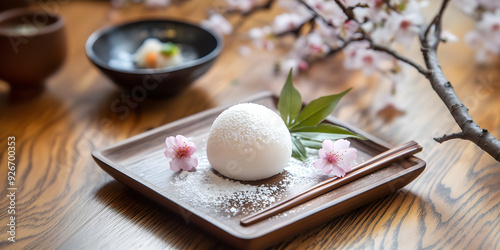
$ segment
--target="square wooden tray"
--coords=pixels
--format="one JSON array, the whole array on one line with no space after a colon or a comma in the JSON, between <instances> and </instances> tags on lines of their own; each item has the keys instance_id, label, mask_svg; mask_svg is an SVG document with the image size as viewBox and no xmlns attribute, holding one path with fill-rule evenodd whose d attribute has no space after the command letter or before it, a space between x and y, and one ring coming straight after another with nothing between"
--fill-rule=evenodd
<instances>
[{"instance_id":1,"label":"square wooden tray","mask_svg":"<svg viewBox=\"0 0 500 250\"><path fill-rule=\"evenodd\" d=\"M192 223L231 245L240 248L251 249L268 247L325 222L335 217L359 207L398 190L414 180L425 168L425 162L417 157L402 160L383 169L337 189L303 204L289 213L283 213L253 225L245 227L240 225L240 219L248 215L243 213L232 215L225 212L220 212L197 204L183 198L171 180L178 174L169 170L168 161L163 154L166 137L181 134L195 141L200 149L200 144L205 143L212 124L216 117L230 106L224 106L208 110L162 126L92 153L93 158L101 168L117 180L171 210L184 218L187 223ZM388 149L388 144L358 129L343 123L330 116L327 121L347 128L368 138L368 140L351 139L351 145L358 150L358 156L367 159ZM277 97L266 91L241 102L251 102L261 104L276 111ZM281 199L286 199L295 193L284 190L281 194ZM270 178L254 185L268 184L272 185L276 178ZM200 174L195 171L188 174ZM246 183L240 185L253 185Z\"/></svg>"}]
</instances>

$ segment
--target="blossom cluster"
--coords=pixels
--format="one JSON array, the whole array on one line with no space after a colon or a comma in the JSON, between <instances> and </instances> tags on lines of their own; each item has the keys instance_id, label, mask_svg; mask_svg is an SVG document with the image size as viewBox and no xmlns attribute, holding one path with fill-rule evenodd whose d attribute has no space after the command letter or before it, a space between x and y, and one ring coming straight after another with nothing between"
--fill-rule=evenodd
<instances>
[{"instance_id":1,"label":"blossom cluster","mask_svg":"<svg viewBox=\"0 0 500 250\"><path fill-rule=\"evenodd\" d=\"M484 63L489 61L493 55L500 55L500 1L496 0L455 0L458 6L466 13L476 18L477 22L474 30L467 33L464 40L473 48L476 50L476 61L480 63Z\"/></svg>"},{"instance_id":2,"label":"blossom cluster","mask_svg":"<svg viewBox=\"0 0 500 250\"><path fill-rule=\"evenodd\" d=\"M368 41L363 41L360 30L369 35L373 42L382 46L390 47L394 44L400 44L408 48L425 27L425 20L422 14L422 8L427 5L428 1L408 0L394 0L390 1L372 0L344 0L340 1L347 7L353 9L355 20L350 20L341 8L335 1L323 0L306 0L302 2L294 0L281 0L277 2L287 11L275 17L270 27L254 28L249 31L249 36L257 47L269 49L275 48L272 44L273 40L280 35L299 28L308 23L315 23L313 29L306 34L302 34L297 38L294 46L287 57L279 65L284 69L289 69L291 65L296 69L307 69L309 64L330 54L341 48L345 51L345 59L344 66L348 69L362 69L367 76L377 72L383 72L400 73L402 68L401 63L385 53L370 49Z\"/></svg>"},{"instance_id":3,"label":"blossom cluster","mask_svg":"<svg viewBox=\"0 0 500 250\"><path fill-rule=\"evenodd\" d=\"M285 73L292 67L295 75L300 71L307 70L312 63L340 51L345 52L344 67L351 70L362 70L365 75L370 76L378 72L393 85L384 95L388 98L380 98L383 102L379 108L384 109L391 107L402 110L391 96L395 93L397 83L402 81L406 72L407 65L384 52L372 50L370 42L381 46L390 47L397 43L408 49L413 42L426 27L426 22L421 11L429 2L425 0L340 0L342 6L353 9L354 19L349 18L335 0L276 0L284 12L276 16L271 24L263 27L255 27L249 30L248 35L254 46L260 49L273 50L277 39L285 34L292 33L298 34L293 46L286 57L280 59L276 66L279 71ZM232 26L222 15L212 14L209 19L202 22L203 26L213 29L224 36L232 32ZM228 3L229 11L247 13L262 5L262 1L256 0L221 0ZM450 32L443 31L443 38L452 41L457 39ZM249 48L242 47L238 50L243 57L251 53ZM310 32L300 32L302 27L310 26Z\"/></svg>"}]
</instances>

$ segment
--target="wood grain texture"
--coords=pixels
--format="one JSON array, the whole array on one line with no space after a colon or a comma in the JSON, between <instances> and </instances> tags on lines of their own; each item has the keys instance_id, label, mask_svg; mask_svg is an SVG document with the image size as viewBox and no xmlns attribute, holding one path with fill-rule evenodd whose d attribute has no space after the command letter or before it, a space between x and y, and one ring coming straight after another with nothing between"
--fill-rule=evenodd
<instances>
[{"instance_id":1,"label":"wood grain texture","mask_svg":"<svg viewBox=\"0 0 500 250\"><path fill-rule=\"evenodd\" d=\"M6 192L7 136L16 136L18 197L16 201L17 213L16 244L9 243L5 231L0 239L0 248L16 249L77 248L87 249L104 248L228 248L224 244L163 208L116 182L93 162L90 152L164 124L213 107L230 103L264 90L279 91L286 78L273 75L272 68L275 58L283 53L281 49L271 52L254 50L251 57L240 57L236 51L241 44L249 44L243 39L245 30L253 26L260 26L272 18L269 12L258 13L245 22L234 37L226 37L225 49L212 69L184 92L170 99L144 101L126 113L113 111L112 102L121 99L121 92L87 60L83 49L87 37L95 30L104 26L145 17L166 17L184 19L197 23L205 17L206 8L213 6L213 2L192 0L161 10L149 11L137 4L121 10L111 10L107 1L72 1L58 6L55 10L67 20L68 57L62 69L48 80L43 94L29 101L13 103L8 101L9 89L0 83L0 140L4 148L0 148L0 189ZM432 248L500 249L500 164L468 142L450 141L441 145L433 142L432 137L456 131L457 127L425 79L413 72L398 88L398 99L407 112L402 116L378 115L374 107L384 83L375 78L367 78L359 73L343 70L341 56L314 65L309 71L295 80L295 84L307 102L323 94L340 92L350 87L355 88L342 101L334 116L393 144L414 140L425 148L419 156L427 162L427 168L417 180L397 193L330 221L322 225L275 246L279 249L330 248ZM474 65L474 53L462 42L440 46L439 56L445 73L477 122L496 137L500 137L500 86L499 59L484 68ZM461 38L474 24L452 6L445 19L444 27ZM7 224L7 197L3 194L0 200L0 223ZM429 15L435 13L433 2L429 8ZM420 58L417 47L411 57Z\"/></svg>"}]
</instances>

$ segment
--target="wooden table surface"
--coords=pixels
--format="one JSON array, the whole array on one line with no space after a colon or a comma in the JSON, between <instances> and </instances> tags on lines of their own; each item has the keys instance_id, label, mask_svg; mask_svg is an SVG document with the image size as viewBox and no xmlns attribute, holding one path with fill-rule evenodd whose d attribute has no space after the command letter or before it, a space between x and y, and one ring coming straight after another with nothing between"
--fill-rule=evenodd
<instances>
[{"instance_id":1,"label":"wooden table surface","mask_svg":"<svg viewBox=\"0 0 500 250\"><path fill-rule=\"evenodd\" d=\"M248 43L244 38L245 31L254 26L261 26L271 19L271 12L262 12L245 21L235 35L225 38L226 45L218 60L211 70L181 94L165 100L146 100L131 108L127 115L113 112L112 103L121 98L121 91L90 63L84 52L84 44L91 33L104 26L147 17L164 17L182 19L197 23L206 17L206 9L217 6L211 1L189 0L162 10L148 10L138 4L117 10L111 9L107 1L53 1L49 7L64 17L67 23L68 55L64 66L47 81L45 90L39 97L23 102L9 102L9 89L5 83L0 83L0 136L2 144L0 151L0 187L3 193L0 204L1 239L0 248L74 249L129 248L227 248L225 244L165 209L118 183L98 167L91 157L90 152L159 126L213 107L231 103L261 91L269 90L278 93L286 78L273 74L274 59L284 53L280 49L270 52L255 50L246 58L237 53L239 45ZM414 139L424 146L424 151L418 155L427 162L427 170L411 184L390 196L331 220L322 225L293 237L274 247L291 249L318 248L446 248L484 249L500 248L500 165L470 142L452 141L439 145L432 138L458 129L427 81L412 70L405 82L400 83L397 98L406 111L404 115L377 114L375 106L382 86L377 78L366 78L360 73L343 70L341 56L315 63L308 72L295 79L295 84L307 102L323 94L336 93L351 87L355 88L343 100L334 115L340 119L395 145ZM488 128L494 136L500 137L500 77L498 60L481 68L474 63L474 52L462 42L441 45L439 54L444 70L458 94L470 108L471 114L481 126ZM7 188L7 139L16 136L16 243L7 242L6 226L9 222ZM452 6L446 16L445 27L461 37L475 24ZM417 47L410 56L420 58ZM434 3L429 9L429 15L434 13ZM232 17L231 22L238 23L239 17Z\"/></svg>"}]
</instances>

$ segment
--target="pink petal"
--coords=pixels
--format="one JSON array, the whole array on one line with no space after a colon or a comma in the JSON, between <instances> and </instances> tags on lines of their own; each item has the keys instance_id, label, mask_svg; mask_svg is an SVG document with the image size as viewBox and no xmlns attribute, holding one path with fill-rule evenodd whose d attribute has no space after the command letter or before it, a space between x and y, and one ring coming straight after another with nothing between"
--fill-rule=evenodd
<instances>
[{"instance_id":1,"label":"pink petal","mask_svg":"<svg viewBox=\"0 0 500 250\"><path fill-rule=\"evenodd\" d=\"M313 165L315 168L323 170L324 174L329 174L332 172L339 177L343 177L349 170L350 172L352 162L357 158L357 150L353 148L349 148L350 142L346 140L342 139L338 140L334 143L330 140L324 140L322 144L323 148L321 148L318 152L320 159L313 163Z\"/></svg>"},{"instance_id":2,"label":"pink petal","mask_svg":"<svg viewBox=\"0 0 500 250\"><path fill-rule=\"evenodd\" d=\"M333 168L333 173L338 177L344 177L346 173L346 171L338 166L336 165L334 165Z\"/></svg>"},{"instance_id":3,"label":"pink petal","mask_svg":"<svg viewBox=\"0 0 500 250\"><path fill-rule=\"evenodd\" d=\"M197 167L198 163L198 162L197 158L183 158L178 160L180 168L187 171L193 170Z\"/></svg>"},{"instance_id":4,"label":"pink petal","mask_svg":"<svg viewBox=\"0 0 500 250\"><path fill-rule=\"evenodd\" d=\"M191 157L197 149L195 143L191 142L187 142L186 147L187 145L187 157Z\"/></svg>"},{"instance_id":5,"label":"pink petal","mask_svg":"<svg viewBox=\"0 0 500 250\"><path fill-rule=\"evenodd\" d=\"M164 155L168 158L174 158L176 157L174 148L172 147L167 147L164 152Z\"/></svg>"},{"instance_id":6,"label":"pink petal","mask_svg":"<svg viewBox=\"0 0 500 250\"><path fill-rule=\"evenodd\" d=\"M331 140L327 139L325 139L322 144L323 149L327 151L325 152L332 152L330 151L334 150L334 144Z\"/></svg>"},{"instance_id":7,"label":"pink petal","mask_svg":"<svg viewBox=\"0 0 500 250\"><path fill-rule=\"evenodd\" d=\"M192 171L190 170L195 170L198 165L198 159L196 158L187 158L190 159L191 163L190 162L191 169L188 170Z\"/></svg>"},{"instance_id":8,"label":"pink petal","mask_svg":"<svg viewBox=\"0 0 500 250\"><path fill-rule=\"evenodd\" d=\"M325 159L320 159L313 163L313 167L317 169L322 170L325 174L329 175L332 170L332 164L329 164L327 160Z\"/></svg>"},{"instance_id":9,"label":"pink petal","mask_svg":"<svg viewBox=\"0 0 500 250\"><path fill-rule=\"evenodd\" d=\"M337 152L341 150L343 150L349 148L350 144L350 142L344 139L339 139L341 140L337 140L334 144L335 151L337 151Z\"/></svg>"},{"instance_id":10,"label":"pink petal","mask_svg":"<svg viewBox=\"0 0 500 250\"><path fill-rule=\"evenodd\" d=\"M166 138L166 143L167 147L174 147L175 145L175 138L172 136L170 136Z\"/></svg>"},{"instance_id":11,"label":"pink petal","mask_svg":"<svg viewBox=\"0 0 500 250\"><path fill-rule=\"evenodd\" d=\"M328 166L328 161L324 159L320 159L318 160L313 163L313 167L317 169L323 170L323 169L327 164Z\"/></svg>"},{"instance_id":12,"label":"pink petal","mask_svg":"<svg viewBox=\"0 0 500 250\"><path fill-rule=\"evenodd\" d=\"M335 167L331 164L326 164L322 170L323 170L323 172L327 175L331 173L334 168Z\"/></svg>"},{"instance_id":13,"label":"pink petal","mask_svg":"<svg viewBox=\"0 0 500 250\"><path fill-rule=\"evenodd\" d=\"M181 147L182 146L186 143L188 142L186 137L185 137L181 135L177 135L175 139L176 145L177 147Z\"/></svg>"},{"instance_id":14,"label":"pink petal","mask_svg":"<svg viewBox=\"0 0 500 250\"><path fill-rule=\"evenodd\" d=\"M357 157L357 150L353 148L349 148L338 153L342 155L340 158L341 158L338 163L339 167L343 169L347 172L350 171L351 167L352 167L352 163Z\"/></svg>"},{"instance_id":15,"label":"pink petal","mask_svg":"<svg viewBox=\"0 0 500 250\"><path fill-rule=\"evenodd\" d=\"M325 149L321 148L318 153L320 158L322 159L326 159L328 157L327 152ZM328 152L330 152L329 150Z\"/></svg>"},{"instance_id":16,"label":"pink petal","mask_svg":"<svg viewBox=\"0 0 500 250\"><path fill-rule=\"evenodd\" d=\"M179 158L173 158L170 162L170 169L175 172L176 172L180 170L181 170L181 168Z\"/></svg>"}]
</instances>

